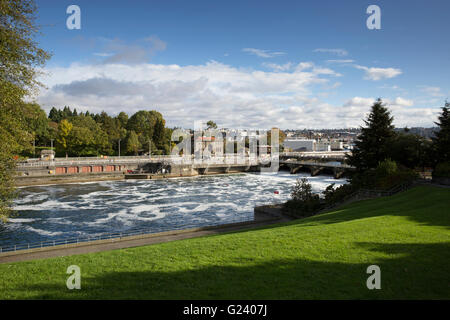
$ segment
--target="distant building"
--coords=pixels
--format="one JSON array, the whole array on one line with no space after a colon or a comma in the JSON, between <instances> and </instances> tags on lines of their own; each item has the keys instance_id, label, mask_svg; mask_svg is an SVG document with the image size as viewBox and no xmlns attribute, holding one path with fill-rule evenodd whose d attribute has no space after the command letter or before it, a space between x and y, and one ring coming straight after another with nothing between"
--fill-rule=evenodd
<instances>
[{"instance_id":1,"label":"distant building","mask_svg":"<svg viewBox=\"0 0 450 320\"><path fill-rule=\"evenodd\" d=\"M195 141L194 152L198 153L200 152L205 153L209 153L212 155L210 156L219 155L223 155L223 143L222 139L217 139L213 136L211 137L202 136L197 138Z\"/></svg>"},{"instance_id":2,"label":"distant building","mask_svg":"<svg viewBox=\"0 0 450 320\"><path fill-rule=\"evenodd\" d=\"M332 140L330 144L331 146L331 150L343 150L344 148L343 142L338 140Z\"/></svg>"},{"instance_id":3,"label":"distant building","mask_svg":"<svg viewBox=\"0 0 450 320\"><path fill-rule=\"evenodd\" d=\"M324 151L331 151L331 147L330 144L326 139L325 141L321 140L316 142L316 146L314 151L319 151L317 152Z\"/></svg>"},{"instance_id":4,"label":"distant building","mask_svg":"<svg viewBox=\"0 0 450 320\"><path fill-rule=\"evenodd\" d=\"M53 160L55 156L55 152L52 150L41 150L41 160Z\"/></svg>"},{"instance_id":5,"label":"distant building","mask_svg":"<svg viewBox=\"0 0 450 320\"><path fill-rule=\"evenodd\" d=\"M298 152L305 151L315 151L315 147L316 141L311 139L285 139L283 143L283 145L286 151Z\"/></svg>"}]
</instances>

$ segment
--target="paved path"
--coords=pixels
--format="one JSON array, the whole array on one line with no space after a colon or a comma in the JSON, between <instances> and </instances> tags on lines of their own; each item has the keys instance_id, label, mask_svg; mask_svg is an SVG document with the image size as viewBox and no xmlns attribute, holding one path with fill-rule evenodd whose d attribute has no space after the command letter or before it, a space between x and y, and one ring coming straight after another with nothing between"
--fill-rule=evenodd
<instances>
[{"instance_id":1,"label":"paved path","mask_svg":"<svg viewBox=\"0 0 450 320\"><path fill-rule=\"evenodd\" d=\"M90 243L82 243L72 247L64 247L64 245L55 247L46 247L28 252L17 252L13 254L9 253L0 254L0 263L9 263L14 262L48 258L65 256L98 252L103 251L142 246L172 241L193 238L202 236L218 234L235 231L242 231L264 226L271 224L290 221L286 218L266 218L268 219L244 224L238 224L223 226L219 226L208 228L202 228L187 230L171 231L158 234L151 234L140 237L131 237L119 239L111 239L107 241L104 240L99 243L92 242Z\"/></svg>"}]
</instances>

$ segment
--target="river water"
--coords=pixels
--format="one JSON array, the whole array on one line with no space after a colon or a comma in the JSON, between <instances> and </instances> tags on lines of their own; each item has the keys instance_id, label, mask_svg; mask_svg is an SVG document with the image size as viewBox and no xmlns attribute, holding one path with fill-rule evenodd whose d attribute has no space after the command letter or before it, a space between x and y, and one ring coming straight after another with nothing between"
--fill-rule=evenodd
<instances>
[{"instance_id":1,"label":"river water","mask_svg":"<svg viewBox=\"0 0 450 320\"><path fill-rule=\"evenodd\" d=\"M289 198L291 189L297 178L306 177L312 185L314 192L321 192L331 183L338 185L345 183L345 179L334 179L330 176L321 176L311 177L305 173L293 175L286 172L277 173L248 173L159 180L128 180L27 187L20 189L20 196L15 202L15 215L5 224L0 224L0 247L13 244L32 243L42 241L75 237L93 236L113 232L127 232L144 229L150 232L156 232L249 220L253 219L253 206L285 201Z\"/></svg>"}]
</instances>

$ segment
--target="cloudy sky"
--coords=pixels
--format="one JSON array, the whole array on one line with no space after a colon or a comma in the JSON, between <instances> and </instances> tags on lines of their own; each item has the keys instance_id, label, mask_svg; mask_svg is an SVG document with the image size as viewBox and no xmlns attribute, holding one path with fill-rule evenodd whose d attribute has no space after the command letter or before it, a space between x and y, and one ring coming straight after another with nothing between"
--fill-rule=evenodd
<instances>
[{"instance_id":1,"label":"cloudy sky","mask_svg":"<svg viewBox=\"0 0 450 320\"><path fill-rule=\"evenodd\" d=\"M222 127L268 128L274 126L284 128L338 128L359 126L375 98L381 97L393 112L396 126L432 126L437 114L450 94L450 52L448 16L450 1L261 1L199 1L195 0L145 1L65 1L37 0L42 35L38 39L42 47L52 52L53 56L45 68L46 75L41 79L47 86L36 98L45 110L67 105L78 110L97 112L105 111L113 115L121 111L131 114L141 109L161 111L169 126L193 127L196 120L214 120ZM66 27L67 7L76 3L81 9L81 30L70 30ZM376 3L381 9L381 30L369 30L366 25L367 7Z\"/></svg>"}]
</instances>

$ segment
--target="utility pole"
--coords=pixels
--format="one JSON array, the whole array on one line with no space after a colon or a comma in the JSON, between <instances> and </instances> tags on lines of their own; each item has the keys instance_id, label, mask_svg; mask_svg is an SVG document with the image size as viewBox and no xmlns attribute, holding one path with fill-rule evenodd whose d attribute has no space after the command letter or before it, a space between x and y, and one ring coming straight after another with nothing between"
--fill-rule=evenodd
<instances>
[{"instance_id":1,"label":"utility pole","mask_svg":"<svg viewBox=\"0 0 450 320\"><path fill-rule=\"evenodd\" d=\"M149 140L149 159L151 159L151 140Z\"/></svg>"}]
</instances>

